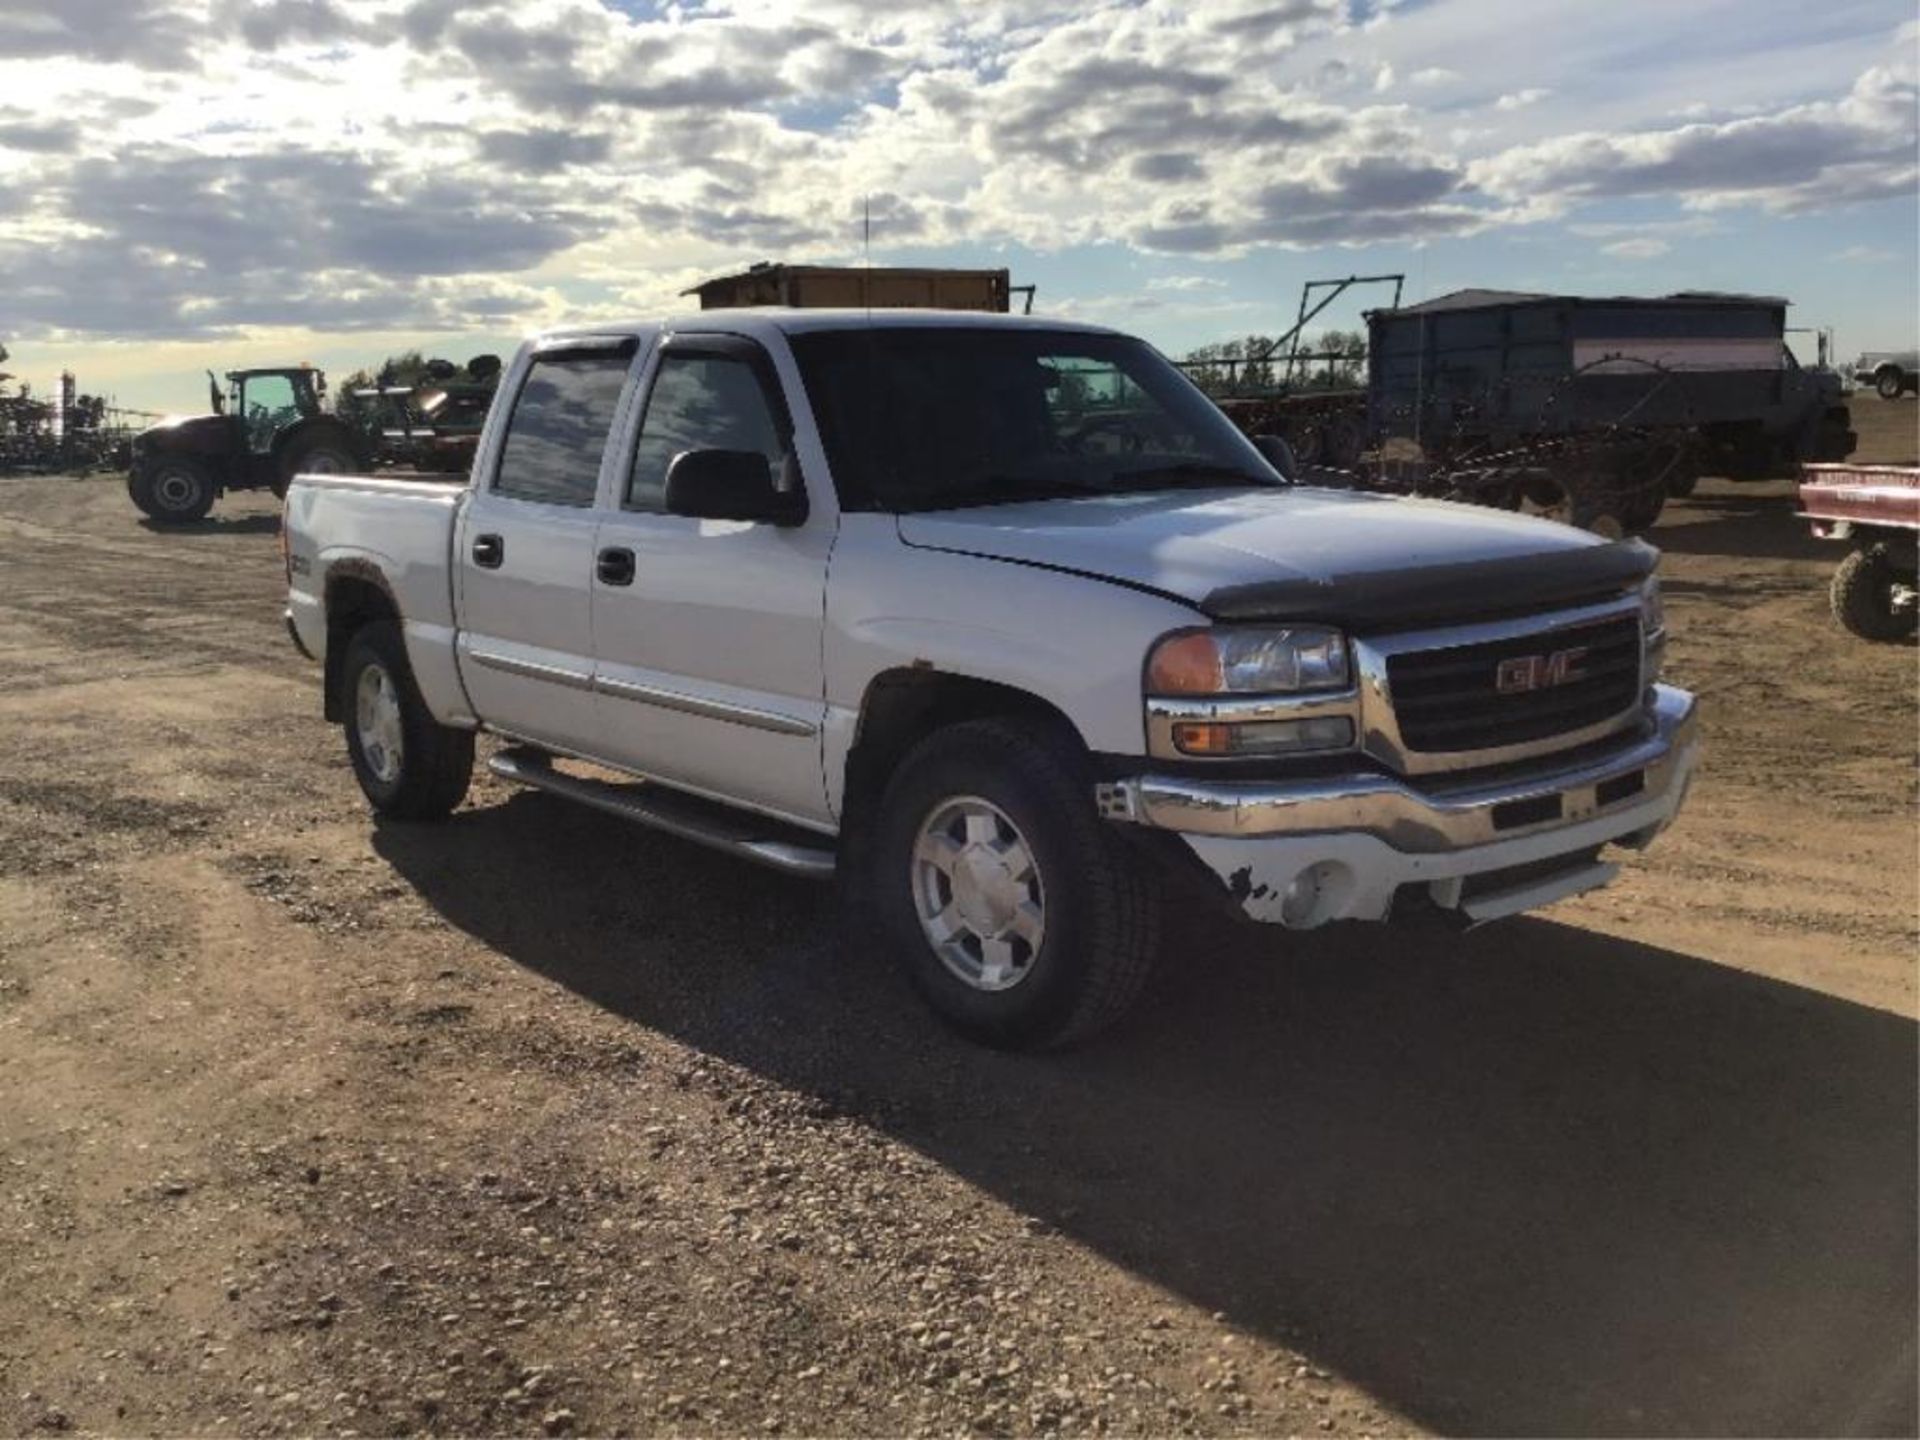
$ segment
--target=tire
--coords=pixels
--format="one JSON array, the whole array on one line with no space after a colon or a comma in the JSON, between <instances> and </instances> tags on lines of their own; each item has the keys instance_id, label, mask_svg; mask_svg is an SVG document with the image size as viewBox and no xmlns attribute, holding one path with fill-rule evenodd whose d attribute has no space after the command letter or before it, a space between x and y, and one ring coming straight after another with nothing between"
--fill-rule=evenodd
<instances>
[{"instance_id":1,"label":"tire","mask_svg":"<svg viewBox=\"0 0 1920 1440\"><path fill-rule=\"evenodd\" d=\"M1882 400L1897 400L1904 392L1905 386L1903 373L1895 367L1887 366L1875 373L1875 391Z\"/></svg>"},{"instance_id":2,"label":"tire","mask_svg":"<svg viewBox=\"0 0 1920 1440\"><path fill-rule=\"evenodd\" d=\"M1663 485L1649 488L1632 497L1624 503L1619 518L1626 534L1637 536L1653 528L1664 508L1667 498L1667 491Z\"/></svg>"},{"instance_id":3,"label":"tire","mask_svg":"<svg viewBox=\"0 0 1920 1440\"><path fill-rule=\"evenodd\" d=\"M357 458L347 446L337 439L325 435L295 444L283 455L272 489L276 497L283 499L294 475L302 473L349 474L360 468Z\"/></svg>"},{"instance_id":4,"label":"tire","mask_svg":"<svg viewBox=\"0 0 1920 1440\"><path fill-rule=\"evenodd\" d=\"M1830 602L1834 616L1844 628L1860 638L1875 641L1896 641L1914 635L1920 613L1913 603L1895 606L1894 593L1897 586L1913 587L1917 577L1902 573L1877 547L1852 551L1838 566L1830 586Z\"/></svg>"},{"instance_id":5,"label":"tire","mask_svg":"<svg viewBox=\"0 0 1920 1440\"><path fill-rule=\"evenodd\" d=\"M439 725L428 712L410 672L399 624L381 619L356 630L348 644L342 670L344 728L350 760L362 791L379 815L400 820L434 820L444 818L460 803L469 788L474 758L474 734Z\"/></svg>"},{"instance_id":6,"label":"tire","mask_svg":"<svg viewBox=\"0 0 1920 1440\"><path fill-rule=\"evenodd\" d=\"M1145 988L1157 948L1160 917L1158 875L1095 814L1092 771L1076 741L1053 727L1004 718L962 723L935 733L910 752L885 788L865 864L865 888L881 927L919 993L948 1025L971 1040L999 1049L1028 1050L1060 1046L1088 1037L1120 1017Z\"/></svg>"},{"instance_id":7,"label":"tire","mask_svg":"<svg viewBox=\"0 0 1920 1440\"><path fill-rule=\"evenodd\" d=\"M213 505L216 488L211 472L197 460L174 456L154 462L130 478L128 487L130 496L137 508L156 522L167 524L192 524L204 519Z\"/></svg>"}]
</instances>

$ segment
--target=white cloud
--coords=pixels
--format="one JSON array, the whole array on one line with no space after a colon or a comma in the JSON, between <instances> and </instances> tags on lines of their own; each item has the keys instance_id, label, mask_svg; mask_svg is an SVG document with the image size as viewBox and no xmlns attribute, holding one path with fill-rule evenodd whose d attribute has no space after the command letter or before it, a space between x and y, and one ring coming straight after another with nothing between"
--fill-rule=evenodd
<instances>
[{"instance_id":1,"label":"white cloud","mask_svg":"<svg viewBox=\"0 0 1920 1440\"><path fill-rule=\"evenodd\" d=\"M1512 111L1536 104L1548 98L1552 91L1535 87L1504 94L1498 97L1495 103L1495 109L1502 111Z\"/></svg>"},{"instance_id":2,"label":"white cloud","mask_svg":"<svg viewBox=\"0 0 1920 1440\"><path fill-rule=\"evenodd\" d=\"M1913 194L1920 176L1915 164L1917 131L1915 66L1910 49L1895 61L1866 70L1842 100L1790 106L1754 117L1618 135L1580 133L1511 149L1474 165L1473 179L1493 194L1575 201L1671 194L1690 207L1712 210L1736 204L1756 204L1775 211L1796 212Z\"/></svg>"},{"instance_id":3,"label":"white cloud","mask_svg":"<svg viewBox=\"0 0 1920 1440\"><path fill-rule=\"evenodd\" d=\"M491 325L650 303L702 272L756 258L851 258L870 210L876 249L1017 243L1048 250L1095 242L1211 259L1269 247L1403 244L1535 221L1613 197L1656 196L1701 212L1738 203L1804 211L1914 186L1912 63L1869 69L1847 94L1744 117L1623 133L1553 134L1547 85L1468 103L1454 98L1471 66L1452 51L1421 59L1386 43L1443 7L1373 7L1358 24L1347 0L978 0L679 0L644 18L589 0L0 0L0 286L8 324L28 333L203 335L280 326ZM1655 221L1600 238L1619 256L1674 237ZM1213 277L1177 275L1148 282L1169 303L1217 288ZM1529 143L1476 155L1524 122Z\"/></svg>"},{"instance_id":4,"label":"white cloud","mask_svg":"<svg viewBox=\"0 0 1920 1440\"><path fill-rule=\"evenodd\" d=\"M1669 241L1651 237L1618 240L1601 246L1602 253L1615 257L1636 260L1657 258L1668 253L1671 248Z\"/></svg>"},{"instance_id":5,"label":"white cloud","mask_svg":"<svg viewBox=\"0 0 1920 1440\"><path fill-rule=\"evenodd\" d=\"M1196 292L1224 288L1227 282L1219 277L1185 274L1173 276L1162 276L1149 279L1146 284L1147 290L1189 292Z\"/></svg>"}]
</instances>

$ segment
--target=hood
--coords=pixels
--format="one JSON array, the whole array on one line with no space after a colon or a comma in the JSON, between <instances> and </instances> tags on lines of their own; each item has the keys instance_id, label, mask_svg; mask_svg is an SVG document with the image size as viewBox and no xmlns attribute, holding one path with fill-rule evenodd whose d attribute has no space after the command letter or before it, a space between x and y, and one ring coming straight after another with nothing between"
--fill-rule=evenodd
<instances>
[{"instance_id":1,"label":"hood","mask_svg":"<svg viewBox=\"0 0 1920 1440\"><path fill-rule=\"evenodd\" d=\"M1215 619L1318 620L1359 630L1512 613L1617 593L1652 572L1658 552L1636 541L1610 542L1557 523L1468 505L1303 487L1287 489L1184 491L1072 498L900 516L899 531L906 544L1080 573L1183 600Z\"/></svg>"},{"instance_id":2,"label":"hood","mask_svg":"<svg viewBox=\"0 0 1920 1440\"><path fill-rule=\"evenodd\" d=\"M211 414L168 415L140 432L139 437L155 436L159 434L225 425L225 417Z\"/></svg>"}]
</instances>

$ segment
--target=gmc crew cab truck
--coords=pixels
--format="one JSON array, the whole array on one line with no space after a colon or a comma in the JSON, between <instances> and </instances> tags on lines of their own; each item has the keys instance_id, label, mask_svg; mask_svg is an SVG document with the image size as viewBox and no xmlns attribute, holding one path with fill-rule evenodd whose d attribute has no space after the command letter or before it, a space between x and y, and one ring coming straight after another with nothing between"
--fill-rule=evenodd
<instances>
[{"instance_id":1,"label":"gmc crew cab truck","mask_svg":"<svg viewBox=\"0 0 1920 1440\"><path fill-rule=\"evenodd\" d=\"M374 810L402 820L444 817L466 793L479 730L507 741L489 763L498 774L802 876L842 875L934 1009L964 1034L1005 1047L1050 1045L1091 1033L1140 993L1165 916L1209 899L1283 929L1430 915L1471 925L1605 884L1607 846L1645 847L1677 813L1696 757L1694 699L1658 681L1665 635L1651 549L1484 508L1291 486L1282 449L1247 440L1180 372L1142 341L1098 328L1025 318L949 313L738 310L550 335L524 345L501 383L467 484L333 475L298 476L284 503L290 628L299 647L324 665L324 700Z\"/></svg>"}]
</instances>

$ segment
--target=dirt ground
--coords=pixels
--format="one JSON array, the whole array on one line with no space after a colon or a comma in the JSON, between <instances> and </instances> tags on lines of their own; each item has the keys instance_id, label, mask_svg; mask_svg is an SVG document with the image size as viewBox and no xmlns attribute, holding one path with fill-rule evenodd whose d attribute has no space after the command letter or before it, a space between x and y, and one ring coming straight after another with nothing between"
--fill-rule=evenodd
<instances>
[{"instance_id":1,"label":"dirt ground","mask_svg":"<svg viewBox=\"0 0 1920 1440\"><path fill-rule=\"evenodd\" d=\"M1675 637L1670 673L1702 694L1710 752L1683 821L1612 890L1460 938L1356 930L1291 940L1215 925L1177 927L1157 1001L1091 1049L1042 1059L979 1053L939 1032L880 955L839 931L828 894L486 779L444 827L373 824L318 703L318 677L285 641L272 502L242 496L189 532L147 529L112 478L0 480L0 1429L26 1433L1030 1433L1913 1434L1916 1428L1915 648L1857 643L1829 620L1824 587L1838 551L1809 539L1786 486L1706 483L1657 527ZM1859 402L1867 455L1911 459L1918 405Z\"/></svg>"}]
</instances>

